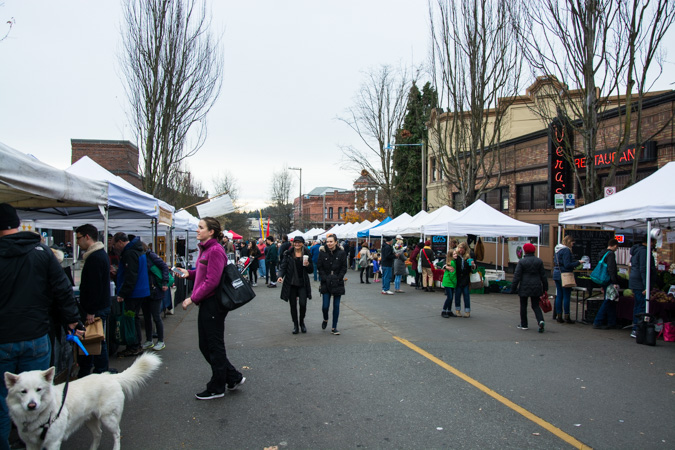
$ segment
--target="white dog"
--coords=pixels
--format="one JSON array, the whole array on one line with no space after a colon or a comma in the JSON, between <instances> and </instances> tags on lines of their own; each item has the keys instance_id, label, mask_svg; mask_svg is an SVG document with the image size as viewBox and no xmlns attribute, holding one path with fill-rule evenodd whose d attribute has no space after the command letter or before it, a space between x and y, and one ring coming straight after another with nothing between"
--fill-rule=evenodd
<instances>
[{"instance_id":1,"label":"white dog","mask_svg":"<svg viewBox=\"0 0 675 450\"><path fill-rule=\"evenodd\" d=\"M115 450L120 450L120 430L119 425L124 407L125 395L131 397L140 389L161 364L160 358L156 354L146 353L136 359L132 366L120 374L92 374L69 384L66 399L61 413L57 416L62 400L64 384L53 386L54 366L45 371L38 370L25 372L18 375L6 372L4 376L8 390L7 403L10 415L17 427L21 438L29 449L59 449L63 441L78 429L85 422L93 436L92 449L98 448L102 436L101 423L113 434Z\"/></svg>"}]
</instances>

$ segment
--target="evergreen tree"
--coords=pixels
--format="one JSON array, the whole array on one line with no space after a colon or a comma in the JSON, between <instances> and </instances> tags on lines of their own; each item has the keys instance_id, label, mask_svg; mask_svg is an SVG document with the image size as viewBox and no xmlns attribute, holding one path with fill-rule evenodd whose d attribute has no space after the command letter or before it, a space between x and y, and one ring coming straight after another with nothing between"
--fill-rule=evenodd
<instances>
[{"instance_id":1,"label":"evergreen tree","mask_svg":"<svg viewBox=\"0 0 675 450\"><path fill-rule=\"evenodd\" d=\"M395 195L393 199L393 217L398 216L404 212L413 215L420 211L422 203L421 193L422 183L422 146L395 146L393 158L394 175L393 182ZM432 109L437 106L437 93L430 83L426 83L421 92L413 81L408 98L407 110L402 129L398 130L396 137L396 144L421 144L426 145L427 135L427 124Z\"/></svg>"}]
</instances>

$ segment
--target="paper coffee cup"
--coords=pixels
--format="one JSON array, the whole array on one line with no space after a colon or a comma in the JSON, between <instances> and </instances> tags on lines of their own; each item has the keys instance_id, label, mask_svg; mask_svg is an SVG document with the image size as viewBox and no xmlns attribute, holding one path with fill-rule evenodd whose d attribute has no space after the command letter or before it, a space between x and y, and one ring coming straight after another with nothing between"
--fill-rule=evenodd
<instances>
[{"instance_id":1,"label":"paper coffee cup","mask_svg":"<svg viewBox=\"0 0 675 450\"><path fill-rule=\"evenodd\" d=\"M307 255L303 255L303 263L305 262L309 262L308 261L309 256Z\"/></svg>"}]
</instances>

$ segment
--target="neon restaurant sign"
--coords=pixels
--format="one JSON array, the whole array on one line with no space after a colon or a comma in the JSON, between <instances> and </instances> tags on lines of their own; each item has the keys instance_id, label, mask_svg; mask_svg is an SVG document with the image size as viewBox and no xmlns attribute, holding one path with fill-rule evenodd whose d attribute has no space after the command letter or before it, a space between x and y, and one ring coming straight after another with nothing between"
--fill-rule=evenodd
<instances>
[{"instance_id":1,"label":"neon restaurant sign","mask_svg":"<svg viewBox=\"0 0 675 450\"><path fill-rule=\"evenodd\" d=\"M641 147L639 156L635 145L627 147L622 151L617 152L616 148L607 150L597 151L594 158L594 166L600 168L609 166L618 158L617 165L631 164L637 156L639 162L652 161L656 159L656 141L648 141ZM587 157L582 156L574 158L576 168L585 168L587 165Z\"/></svg>"},{"instance_id":2,"label":"neon restaurant sign","mask_svg":"<svg viewBox=\"0 0 675 450\"><path fill-rule=\"evenodd\" d=\"M565 156L570 154L571 146L570 140L572 135L569 127L565 127L560 120L556 119L549 125L549 177L548 181L549 187L549 192L548 201L550 205L554 205L555 194L562 194L571 193L573 189L571 182L571 178L572 170Z\"/></svg>"}]
</instances>

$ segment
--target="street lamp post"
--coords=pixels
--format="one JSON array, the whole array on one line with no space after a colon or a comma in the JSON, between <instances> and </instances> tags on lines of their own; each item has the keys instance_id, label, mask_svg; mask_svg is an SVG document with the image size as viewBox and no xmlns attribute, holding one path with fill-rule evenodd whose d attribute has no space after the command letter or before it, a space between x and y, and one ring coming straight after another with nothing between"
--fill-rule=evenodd
<instances>
[{"instance_id":1,"label":"street lamp post","mask_svg":"<svg viewBox=\"0 0 675 450\"><path fill-rule=\"evenodd\" d=\"M423 141L422 143L412 144L387 144L386 149L391 149L395 147L415 147L417 146L421 148L422 175L421 192L422 206L422 210L426 210L426 171L425 148Z\"/></svg>"},{"instance_id":2,"label":"street lamp post","mask_svg":"<svg viewBox=\"0 0 675 450\"><path fill-rule=\"evenodd\" d=\"M302 226L302 168L289 167L289 170L295 170L299 171L299 219L298 221L300 226L297 227L299 230Z\"/></svg>"}]
</instances>

